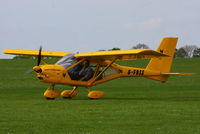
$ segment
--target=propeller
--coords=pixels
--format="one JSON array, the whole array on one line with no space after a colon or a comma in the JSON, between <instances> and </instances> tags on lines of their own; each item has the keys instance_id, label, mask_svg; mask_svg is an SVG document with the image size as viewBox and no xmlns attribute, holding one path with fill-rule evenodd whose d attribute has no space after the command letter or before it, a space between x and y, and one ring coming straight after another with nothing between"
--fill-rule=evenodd
<instances>
[{"instance_id":1,"label":"propeller","mask_svg":"<svg viewBox=\"0 0 200 134\"><path fill-rule=\"evenodd\" d=\"M37 66L39 66L41 61L41 56L42 46L40 46L38 58L37 62Z\"/></svg>"},{"instance_id":2,"label":"propeller","mask_svg":"<svg viewBox=\"0 0 200 134\"><path fill-rule=\"evenodd\" d=\"M41 56L42 46L40 46L39 51L37 62L37 66L39 66L41 62ZM32 73L34 70L32 69L30 70L25 71L26 74Z\"/></svg>"},{"instance_id":3,"label":"propeller","mask_svg":"<svg viewBox=\"0 0 200 134\"><path fill-rule=\"evenodd\" d=\"M25 71L26 74L32 73L34 70L32 69Z\"/></svg>"}]
</instances>

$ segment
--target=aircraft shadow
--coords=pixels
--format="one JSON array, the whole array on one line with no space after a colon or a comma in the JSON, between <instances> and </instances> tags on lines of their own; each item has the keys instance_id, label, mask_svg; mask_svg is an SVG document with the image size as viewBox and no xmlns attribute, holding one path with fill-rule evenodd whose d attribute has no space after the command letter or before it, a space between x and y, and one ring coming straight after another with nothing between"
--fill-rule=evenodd
<instances>
[{"instance_id":1,"label":"aircraft shadow","mask_svg":"<svg viewBox=\"0 0 200 134\"><path fill-rule=\"evenodd\" d=\"M102 98L102 100L128 100L143 101L200 101L200 97L161 97L163 98L159 97L139 97L133 98L135 97L131 98L122 98L118 97L114 98L104 97L106 98Z\"/></svg>"},{"instance_id":2,"label":"aircraft shadow","mask_svg":"<svg viewBox=\"0 0 200 134\"><path fill-rule=\"evenodd\" d=\"M124 100L129 101L189 101L187 102L192 101L200 101L200 97L179 97L181 96L177 97L176 96L174 97L132 97L126 98L128 97L124 98L126 97L104 97L100 99L90 99L86 97L84 97L78 98L78 97L71 100L84 100L82 101L86 100L85 101L89 100L94 101L113 101L111 100L116 101L120 101Z\"/></svg>"}]
</instances>

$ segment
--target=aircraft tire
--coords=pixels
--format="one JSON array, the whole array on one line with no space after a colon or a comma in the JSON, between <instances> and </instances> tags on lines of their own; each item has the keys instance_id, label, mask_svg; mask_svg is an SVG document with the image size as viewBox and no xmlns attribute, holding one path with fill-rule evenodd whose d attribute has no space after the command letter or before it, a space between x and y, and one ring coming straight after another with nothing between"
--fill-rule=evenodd
<instances>
[{"instance_id":1,"label":"aircraft tire","mask_svg":"<svg viewBox=\"0 0 200 134\"><path fill-rule=\"evenodd\" d=\"M47 100L55 100L55 98L48 98L46 97Z\"/></svg>"}]
</instances>

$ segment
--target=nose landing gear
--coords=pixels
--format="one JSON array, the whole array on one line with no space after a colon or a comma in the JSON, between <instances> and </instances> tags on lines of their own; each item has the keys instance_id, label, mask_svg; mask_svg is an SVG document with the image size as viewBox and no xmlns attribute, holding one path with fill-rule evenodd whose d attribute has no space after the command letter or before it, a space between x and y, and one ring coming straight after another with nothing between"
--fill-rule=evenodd
<instances>
[{"instance_id":1,"label":"nose landing gear","mask_svg":"<svg viewBox=\"0 0 200 134\"><path fill-rule=\"evenodd\" d=\"M47 99L54 99L58 97L59 97L59 96L61 92L58 90L54 90L54 85L50 85L50 86L44 93L44 97Z\"/></svg>"}]
</instances>

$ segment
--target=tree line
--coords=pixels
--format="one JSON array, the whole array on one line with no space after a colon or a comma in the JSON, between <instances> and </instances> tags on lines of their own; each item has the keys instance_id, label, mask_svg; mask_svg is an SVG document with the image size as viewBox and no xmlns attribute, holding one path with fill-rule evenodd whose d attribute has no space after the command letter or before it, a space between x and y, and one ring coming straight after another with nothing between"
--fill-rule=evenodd
<instances>
[{"instance_id":1,"label":"tree line","mask_svg":"<svg viewBox=\"0 0 200 134\"><path fill-rule=\"evenodd\" d=\"M199 48L195 45L186 45L180 48L175 50L175 52L174 57L185 58L200 57L200 48Z\"/></svg>"},{"instance_id":2,"label":"tree line","mask_svg":"<svg viewBox=\"0 0 200 134\"><path fill-rule=\"evenodd\" d=\"M200 57L200 48L199 48L195 45L185 45L185 46L178 48L175 49L174 57L177 58L187 58ZM149 46L145 44L140 43L136 45L131 48L132 49L149 49ZM120 48L114 48L112 49L108 49L111 50L120 50ZM100 51L104 51L106 50L102 50Z\"/></svg>"}]
</instances>

